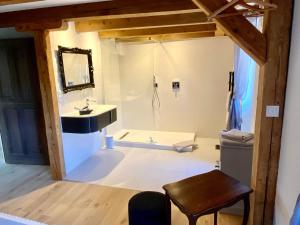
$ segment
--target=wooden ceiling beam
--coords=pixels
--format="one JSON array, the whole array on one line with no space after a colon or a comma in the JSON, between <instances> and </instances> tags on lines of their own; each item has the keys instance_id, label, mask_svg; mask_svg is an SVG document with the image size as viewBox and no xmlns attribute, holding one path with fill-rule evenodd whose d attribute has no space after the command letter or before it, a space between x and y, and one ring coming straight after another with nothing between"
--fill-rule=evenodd
<instances>
[{"instance_id":1,"label":"wooden ceiling beam","mask_svg":"<svg viewBox=\"0 0 300 225\"><path fill-rule=\"evenodd\" d=\"M254 59L257 63L261 65L265 64L266 60L266 54L267 48L266 39L264 35L243 16L235 16L219 18L214 18L217 23L232 40L237 44ZM209 15L222 7L228 3L226 0L192 0L196 5ZM223 13L234 13L238 11L234 8L229 8Z\"/></svg>"},{"instance_id":2,"label":"wooden ceiling beam","mask_svg":"<svg viewBox=\"0 0 300 225\"><path fill-rule=\"evenodd\" d=\"M18 4L27 3L39 1L44 1L42 0L0 0L0 6L4 6L9 5Z\"/></svg>"},{"instance_id":3,"label":"wooden ceiling beam","mask_svg":"<svg viewBox=\"0 0 300 225\"><path fill-rule=\"evenodd\" d=\"M127 38L129 37L123 38L117 38L116 41L121 42L159 42L178 41L192 39L202 38L207 37L213 37L215 36L215 32L204 32L206 33L200 32L192 32L194 33L189 33L173 34L157 35L138 37L133 37Z\"/></svg>"},{"instance_id":4,"label":"wooden ceiling beam","mask_svg":"<svg viewBox=\"0 0 300 225\"><path fill-rule=\"evenodd\" d=\"M35 23L38 21L56 19L67 20L79 18L90 18L103 16L110 17L136 15L156 15L157 13L172 14L179 11L186 10L199 10L195 4L189 0L141 0L114 0L112 1L108 1L89 3L73 5L61 6L45 8L11 12L4 13L0 13L0 27L16 26L17 24L28 23Z\"/></svg>"},{"instance_id":5,"label":"wooden ceiling beam","mask_svg":"<svg viewBox=\"0 0 300 225\"><path fill-rule=\"evenodd\" d=\"M106 19L102 19L86 21L82 21L76 22L76 28L77 32L86 32L106 30L118 30L138 28L144 28L170 26L181 25L198 24L207 22L207 17L205 13L201 12L195 13L189 13L168 15L152 16L133 18Z\"/></svg>"},{"instance_id":6,"label":"wooden ceiling beam","mask_svg":"<svg viewBox=\"0 0 300 225\"><path fill-rule=\"evenodd\" d=\"M47 21L43 21L39 23L28 23L22 24L15 26L16 31L21 32L25 32L38 31L51 29L52 30L67 30L68 26L68 24L67 23L62 21L62 20L51 20Z\"/></svg>"},{"instance_id":7,"label":"wooden ceiling beam","mask_svg":"<svg viewBox=\"0 0 300 225\"><path fill-rule=\"evenodd\" d=\"M192 25L183 26L163 27L156 28L140 29L126 30L104 31L100 31L99 34L100 38L112 38L131 37L135 37L148 36L159 35L178 34L191 33L195 32L200 33L211 32L215 32L217 28L216 29L216 24L212 23L208 24Z\"/></svg>"}]
</instances>

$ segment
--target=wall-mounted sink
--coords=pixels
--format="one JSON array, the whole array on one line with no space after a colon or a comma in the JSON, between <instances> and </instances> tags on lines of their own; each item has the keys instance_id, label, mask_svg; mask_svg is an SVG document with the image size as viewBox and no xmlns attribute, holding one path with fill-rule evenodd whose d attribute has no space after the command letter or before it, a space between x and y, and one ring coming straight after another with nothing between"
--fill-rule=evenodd
<instances>
[{"instance_id":1,"label":"wall-mounted sink","mask_svg":"<svg viewBox=\"0 0 300 225\"><path fill-rule=\"evenodd\" d=\"M111 124L117 120L117 107L114 105L93 105L88 108L93 110L90 114L82 115L81 116L78 110L65 114L61 116L62 126L63 132L66 133L92 133L101 130L105 127Z\"/></svg>"}]
</instances>

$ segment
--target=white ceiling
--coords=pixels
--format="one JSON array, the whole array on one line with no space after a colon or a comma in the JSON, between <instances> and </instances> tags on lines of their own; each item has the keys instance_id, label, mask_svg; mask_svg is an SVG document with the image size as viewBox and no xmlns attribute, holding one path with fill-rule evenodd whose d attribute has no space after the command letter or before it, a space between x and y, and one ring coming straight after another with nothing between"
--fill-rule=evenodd
<instances>
[{"instance_id":1,"label":"white ceiling","mask_svg":"<svg viewBox=\"0 0 300 225\"><path fill-rule=\"evenodd\" d=\"M28 3L17 4L2 6L0 6L0 13L4 12L17 11L29 9L41 8L57 6L66 5L80 4L83 3L96 2L107 1L105 0L42 0L44 1L39 1Z\"/></svg>"}]
</instances>

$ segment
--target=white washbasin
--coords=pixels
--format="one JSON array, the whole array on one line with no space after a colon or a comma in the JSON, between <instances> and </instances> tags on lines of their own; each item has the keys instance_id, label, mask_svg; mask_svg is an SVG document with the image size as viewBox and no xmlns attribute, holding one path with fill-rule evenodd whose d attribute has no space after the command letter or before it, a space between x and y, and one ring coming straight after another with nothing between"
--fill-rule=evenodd
<instances>
[{"instance_id":1,"label":"white washbasin","mask_svg":"<svg viewBox=\"0 0 300 225\"><path fill-rule=\"evenodd\" d=\"M115 105L92 105L88 108L93 110L90 114L84 115L80 115L78 110L75 110L72 112L61 115L61 117L70 118L86 118L98 116L105 113L113 110L117 108L117 106Z\"/></svg>"}]
</instances>

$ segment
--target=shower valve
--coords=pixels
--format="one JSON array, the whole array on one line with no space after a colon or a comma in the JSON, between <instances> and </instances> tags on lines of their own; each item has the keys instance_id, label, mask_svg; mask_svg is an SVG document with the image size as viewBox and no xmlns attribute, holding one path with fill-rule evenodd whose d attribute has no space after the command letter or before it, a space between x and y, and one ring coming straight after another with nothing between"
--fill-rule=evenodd
<instances>
[{"instance_id":1,"label":"shower valve","mask_svg":"<svg viewBox=\"0 0 300 225\"><path fill-rule=\"evenodd\" d=\"M172 89L175 90L179 90L180 88L180 82L178 81L173 81L172 84Z\"/></svg>"}]
</instances>

